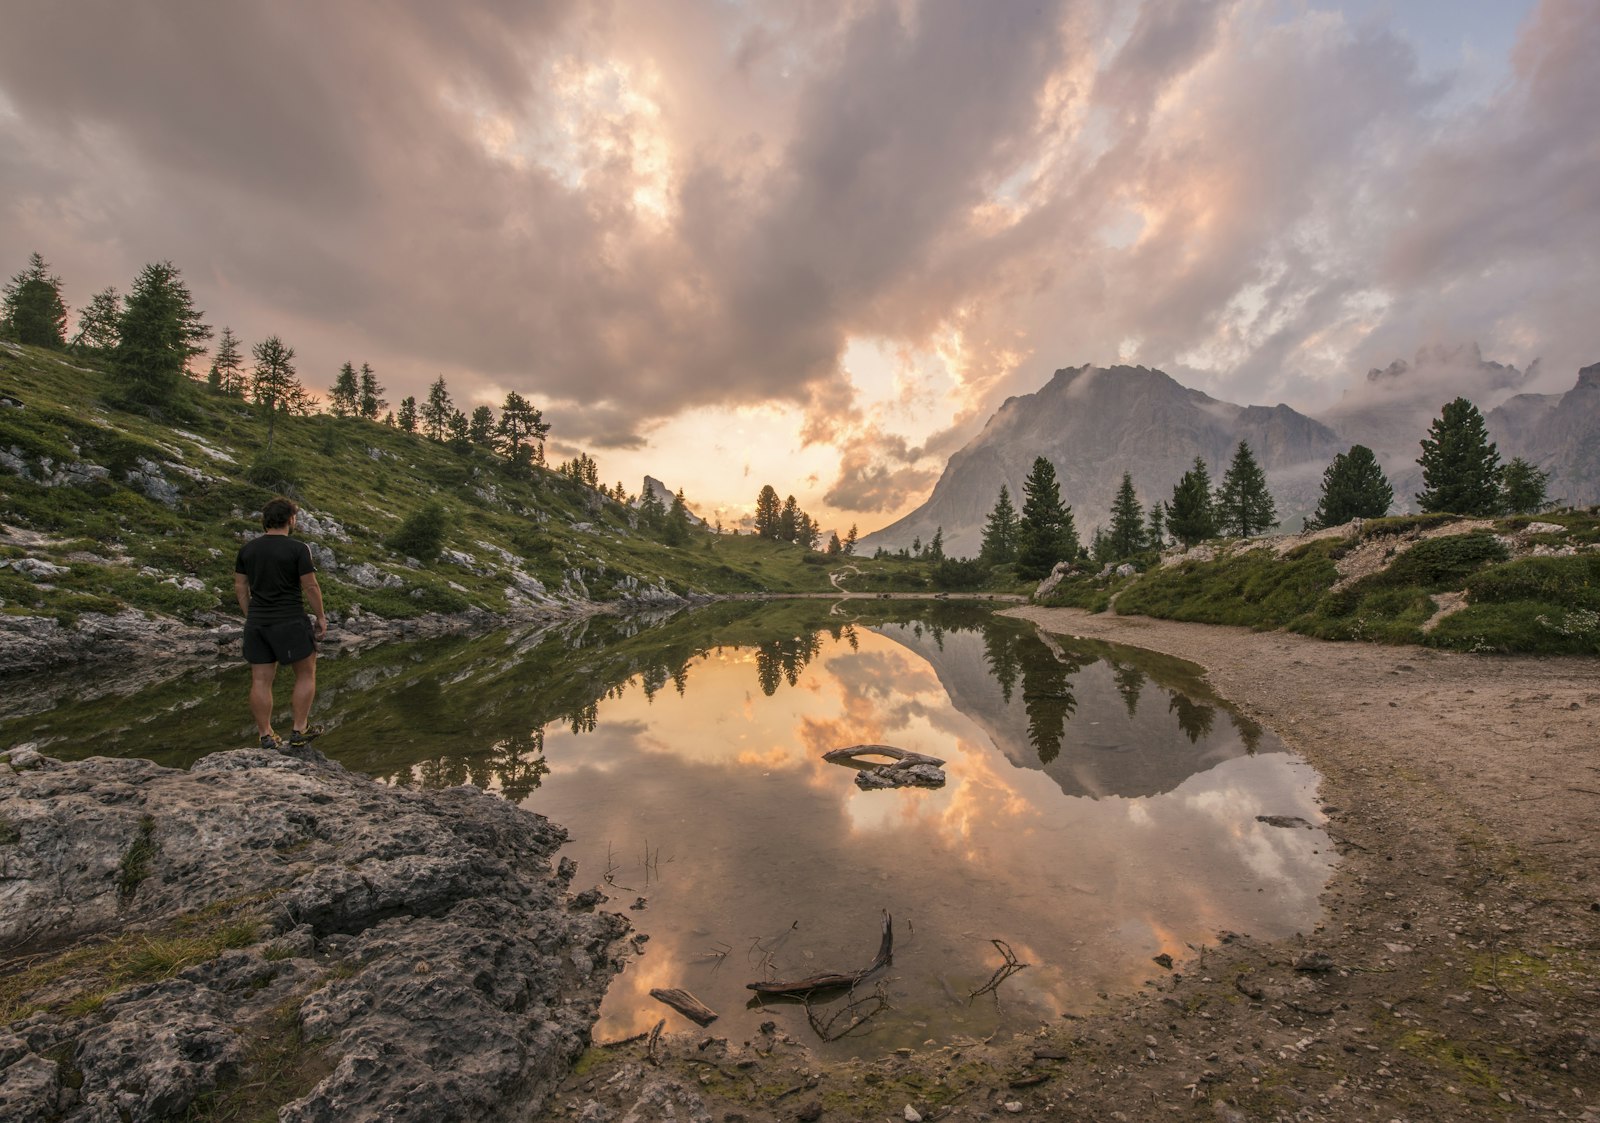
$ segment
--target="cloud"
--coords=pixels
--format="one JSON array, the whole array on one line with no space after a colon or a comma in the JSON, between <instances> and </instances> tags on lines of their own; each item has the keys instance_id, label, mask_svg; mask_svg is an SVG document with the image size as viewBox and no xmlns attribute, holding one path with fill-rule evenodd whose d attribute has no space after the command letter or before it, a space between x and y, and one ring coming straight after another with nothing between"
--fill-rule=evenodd
<instances>
[{"instance_id":1,"label":"cloud","mask_svg":"<svg viewBox=\"0 0 1600 1123\"><path fill-rule=\"evenodd\" d=\"M104 1L19 7L0 41L0 248L17 266L36 248L66 277L74 305L161 257L179 264L211 320L253 340L276 331L296 345L308 383L324 386L346 357L373 362L396 400L446 373L456 400L496 403L509 388L535 399L572 447L641 451L688 411L775 404L801 418L800 445L836 445L842 463L821 501L860 513L902 511L1007 394L1032 392L1059 366L1142 362L1229 400L1319 405L1349 379L1430 344L1481 343L1485 353L1525 367L1538 356L1551 389L1600 350L1589 294L1600 280L1600 122L1588 107L1600 56L1600 17L1586 0L1545 0L1525 23L1501 83L1422 64L1401 33L1314 2L1289 12L1265 0L1018 3L724 4L683 0L618 9L559 1L451 6L422 1L135 6ZM841 360L863 338L935 357L948 388L871 402Z\"/></svg>"}]
</instances>

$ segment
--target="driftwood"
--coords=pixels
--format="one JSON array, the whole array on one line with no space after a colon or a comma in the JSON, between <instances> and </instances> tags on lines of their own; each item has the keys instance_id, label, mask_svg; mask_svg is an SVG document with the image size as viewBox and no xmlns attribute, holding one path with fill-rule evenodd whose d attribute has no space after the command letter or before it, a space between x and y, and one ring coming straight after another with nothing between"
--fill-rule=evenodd
<instances>
[{"instance_id":1,"label":"driftwood","mask_svg":"<svg viewBox=\"0 0 1600 1123\"><path fill-rule=\"evenodd\" d=\"M912 786L932 788L942 787L945 782L942 759L886 745L864 744L830 751L822 755L825 761L857 769L856 785L864 790ZM890 762L886 763L865 759L872 757L888 757Z\"/></svg>"},{"instance_id":2,"label":"driftwood","mask_svg":"<svg viewBox=\"0 0 1600 1123\"><path fill-rule=\"evenodd\" d=\"M679 988L655 988L649 992L651 997L667 1005L679 1013L703 1027L717 1020L719 1015L687 991Z\"/></svg>"},{"instance_id":3,"label":"driftwood","mask_svg":"<svg viewBox=\"0 0 1600 1123\"><path fill-rule=\"evenodd\" d=\"M754 982L747 984L747 988L765 996L804 997L818 991L853 988L875 972L892 963L893 932L891 916L885 911L880 945L877 955L868 967L854 973L823 973L788 982Z\"/></svg>"}]
</instances>

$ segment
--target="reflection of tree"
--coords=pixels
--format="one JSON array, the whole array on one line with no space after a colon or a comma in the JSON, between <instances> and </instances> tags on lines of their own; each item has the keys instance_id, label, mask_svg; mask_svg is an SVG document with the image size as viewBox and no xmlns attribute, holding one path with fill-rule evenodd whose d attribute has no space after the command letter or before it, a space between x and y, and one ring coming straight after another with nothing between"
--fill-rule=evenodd
<instances>
[{"instance_id":1,"label":"reflection of tree","mask_svg":"<svg viewBox=\"0 0 1600 1123\"><path fill-rule=\"evenodd\" d=\"M685 695L688 675L688 667L687 663L682 663L673 671L671 676L677 693L680 696Z\"/></svg>"},{"instance_id":2,"label":"reflection of tree","mask_svg":"<svg viewBox=\"0 0 1600 1123\"><path fill-rule=\"evenodd\" d=\"M598 712L598 702L591 702L573 712L567 716L573 735L594 732L597 726Z\"/></svg>"},{"instance_id":3,"label":"reflection of tree","mask_svg":"<svg viewBox=\"0 0 1600 1123\"><path fill-rule=\"evenodd\" d=\"M652 665L644 669L641 674L642 688L647 700L653 701L654 696L665 684L669 676L669 669L663 665Z\"/></svg>"},{"instance_id":4,"label":"reflection of tree","mask_svg":"<svg viewBox=\"0 0 1600 1123\"><path fill-rule=\"evenodd\" d=\"M797 685L801 672L821 651L821 642L817 632L762 642L755 647L758 679L763 695L772 696L781 683L785 681L791 686Z\"/></svg>"},{"instance_id":5,"label":"reflection of tree","mask_svg":"<svg viewBox=\"0 0 1600 1123\"><path fill-rule=\"evenodd\" d=\"M1230 710L1230 716L1235 727L1247 752L1251 755L1255 755L1264 732L1263 727L1256 722L1244 715Z\"/></svg>"},{"instance_id":6,"label":"reflection of tree","mask_svg":"<svg viewBox=\"0 0 1600 1123\"><path fill-rule=\"evenodd\" d=\"M1131 664L1117 663L1113 665L1113 677L1118 691L1124 701L1129 719L1135 716L1142 687L1147 678L1144 672Z\"/></svg>"},{"instance_id":7,"label":"reflection of tree","mask_svg":"<svg viewBox=\"0 0 1600 1123\"><path fill-rule=\"evenodd\" d=\"M1028 719L1028 737L1042 764L1048 765L1059 755L1066 724L1076 709L1077 701L1071 690L1071 676L1088 664L1066 656L1059 658L1051 648L1033 637L1026 637L1017 644L1022 680L1022 696Z\"/></svg>"},{"instance_id":8,"label":"reflection of tree","mask_svg":"<svg viewBox=\"0 0 1600 1123\"><path fill-rule=\"evenodd\" d=\"M842 635L844 639L848 644L852 652L859 651L859 640L857 631L854 625L846 625L842 630Z\"/></svg>"},{"instance_id":9,"label":"reflection of tree","mask_svg":"<svg viewBox=\"0 0 1600 1123\"><path fill-rule=\"evenodd\" d=\"M504 798L513 803L519 803L540 786L544 777L551 771L544 755L544 729L538 728L526 734L511 736L495 743L491 748L489 759L492 772L497 779Z\"/></svg>"},{"instance_id":10,"label":"reflection of tree","mask_svg":"<svg viewBox=\"0 0 1600 1123\"><path fill-rule=\"evenodd\" d=\"M1020 667L1016 649L1019 635L1015 628L997 625L983 628L986 661L1001 689L1004 701L1009 705Z\"/></svg>"},{"instance_id":11,"label":"reflection of tree","mask_svg":"<svg viewBox=\"0 0 1600 1123\"><path fill-rule=\"evenodd\" d=\"M1197 703L1181 692L1172 692L1168 712L1175 712L1179 726L1193 744L1211 732L1216 710L1211 706Z\"/></svg>"}]
</instances>

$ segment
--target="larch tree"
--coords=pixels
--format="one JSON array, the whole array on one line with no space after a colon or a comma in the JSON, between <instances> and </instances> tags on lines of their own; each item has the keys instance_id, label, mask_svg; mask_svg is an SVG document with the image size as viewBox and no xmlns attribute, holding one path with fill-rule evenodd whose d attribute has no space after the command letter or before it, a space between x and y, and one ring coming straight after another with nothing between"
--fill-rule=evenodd
<instances>
[{"instance_id":1,"label":"larch tree","mask_svg":"<svg viewBox=\"0 0 1600 1123\"><path fill-rule=\"evenodd\" d=\"M109 286L91 298L90 303L79 312L78 329L71 342L72 347L101 352L110 352L114 350L119 340L118 324L122 313L122 300L115 286Z\"/></svg>"},{"instance_id":2,"label":"larch tree","mask_svg":"<svg viewBox=\"0 0 1600 1123\"><path fill-rule=\"evenodd\" d=\"M358 413L361 417L370 421L378 421L388 404L381 396L384 389L378 382L375 373L369 364L363 363L360 371L359 382Z\"/></svg>"},{"instance_id":3,"label":"larch tree","mask_svg":"<svg viewBox=\"0 0 1600 1123\"><path fill-rule=\"evenodd\" d=\"M1247 442L1240 441L1215 497L1214 509L1218 524L1224 533L1236 537L1250 537L1261 533L1277 524L1275 504L1268 489L1265 474L1256 461Z\"/></svg>"},{"instance_id":4,"label":"larch tree","mask_svg":"<svg viewBox=\"0 0 1600 1123\"><path fill-rule=\"evenodd\" d=\"M1024 501L1019 526L1016 570L1019 576L1030 579L1046 577L1058 562L1075 560L1081 552L1071 508L1063 503L1054 467L1047 458L1040 456L1035 459L1029 475L1023 486Z\"/></svg>"},{"instance_id":5,"label":"larch tree","mask_svg":"<svg viewBox=\"0 0 1600 1123\"><path fill-rule=\"evenodd\" d=\"M1355 444L1346 453L1337 453L1324 472L1318 506L1307 523L1308 530L1342 525L1356 518L1379 518L1387 514L1394 500L1393 489L1371 449L1363 445Z\"/></svg>"},{"instance_id":6,"label":"larch tree","mask_svg":"<svg viewBox=\"0 0 1600 1123\"><path fill-rule=\"evenodd\" d=\"M57 349L64 347L68 311L61 295L61 278L52 274L41 255L35 252L30 257L28 266L11 279L0 293L0 332L22 344Z\"/></svg>"},{"instance_id":7,"label":"larch tree","mask_svg":"<svg viewBox=\"0 0 1600 1123\"><path fill-rule=\"evenodd\" d=\"M436 441L443 441L449 433L449 425L455 409L444 378L441 374L430 386L427 398L420 408L420 417L425 433Z\"/></svg>"},{"instance_id":8,"label":"larch tree","mask_svg":"<svg viewBox=\"0 0 1600 1123\"><path fill-rule=\"evenodd\" d=\"M224 326L208 375L208 384L211 388L233 396L243 396L245 392L245 378L239 339L231 332L231 327Z\"/></svg>"},{"instance_id":9,"label":"larch tree","mask_svg":"<svg viewBox=\"0 0 1600 1123\"><path fill-rule=\"evenodd\" d=\"M212 336L179 273L169 260L146 265L127 296L118 325L119 340L112 359L123 382L123 393L130 402L153 407L171 403L181 385L190 359L206 350L202 344Z\"/></svg>"},{"instance_id":10,"label":"larch tree","mask_svg":"<svg viewBox=\"0 0 1600 1123\"><path fill-rule=\"evenodd\" d=\"M1171 500L1167 506L1167 527L1170 534L1188 548L1218 533L1212 503L1212 489L1208 470L1204 460L1197 457L1191 469L1183 475L1175 486Z\"/></svg>"},{"instance_id":11,"label":"larch tree","mask_svg":"<svg viewBox=\"0 0 1600 1123\"><path fill-rule=\"evenodd\" d=\"M1417 462L1423 470L1424 489L1415 496L1422 511L1475 516L1492 516L1499 513L1501 500L1501 468L1497 447L1489 439L1484 419L1475 406L1463 396L1443 406L1441 415L1430 424L1429 435L1421 441L1422 452Z\"/></svg>"},{"instance_id":12,"label":"larch tree","mask_svg":"<svg viewBox=\"0 0 1600 1123\"><path fill-rule=\"evenodd\" d=\"M1536 514L1551 505L1548 496L1549 473L1541 470L1521 457L1515 457L1504 468L1502 474L1502 508L1509 514Z\"/></svg>"},{"instance_id":13,"label":"larch tree","mask_svg":"<svg viewBox=\"0 0 1600 1123\"><path fill-rule=\"evenodd\" d=\"M1015 560L1017 552L1018 516L1006 485L1002 484L995 504L987 517L981 540L980 557L996 565L1008 563Z\"/></svg>"},{"instance_id":14,"label":"larch tree","mask_svg":"<svg viewBox=\"0 0 1600 1123\"><path fill-rule=\"evenodd\" d=\"M1144 512L1135 492L1130 473L1124 472L1118 492L1114 499L1111 511L1111 525L1106 537L1106 547L1112 560L1121 560L1133 557L1146 549L1146 532Z\"/></svg>"}]
</instances>

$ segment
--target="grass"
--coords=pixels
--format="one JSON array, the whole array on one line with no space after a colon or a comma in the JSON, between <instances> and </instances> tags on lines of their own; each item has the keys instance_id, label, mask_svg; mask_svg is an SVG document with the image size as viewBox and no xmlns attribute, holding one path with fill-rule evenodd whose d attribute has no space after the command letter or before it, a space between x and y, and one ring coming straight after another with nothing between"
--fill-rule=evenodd
<instances>
[{"instance_id":1,"label":"grass","mask_svg":"<svg viewBox=\"0 0 1600 1123\"><path fill-rule=\"evenodd\" d=\"M139 885L149 875L151 863L159 850L154 838L156 822L153 816L143 815L140 820L137 836L124 854L119 865L117 881L119 897L124 902L131 900L136 893Z\"/></svg>"},{"instance_id":2,"label":"grass","mask_svg":"<svg viewBox=\"0 0 1600 1123\"><path fill-rule=\"evenodd\" d=\"M1337 545L1332 539L1313 542L1295 556L1278 557L1270 548L1259 548L1229 555L1211 562L1189 562L1148 572L1123 590L1117 600L1117 613L1147 615L1170 619L1261 628L1284 627L1312 610L1338 577L1330 555Z\"/></svg>"}]
</instances>

